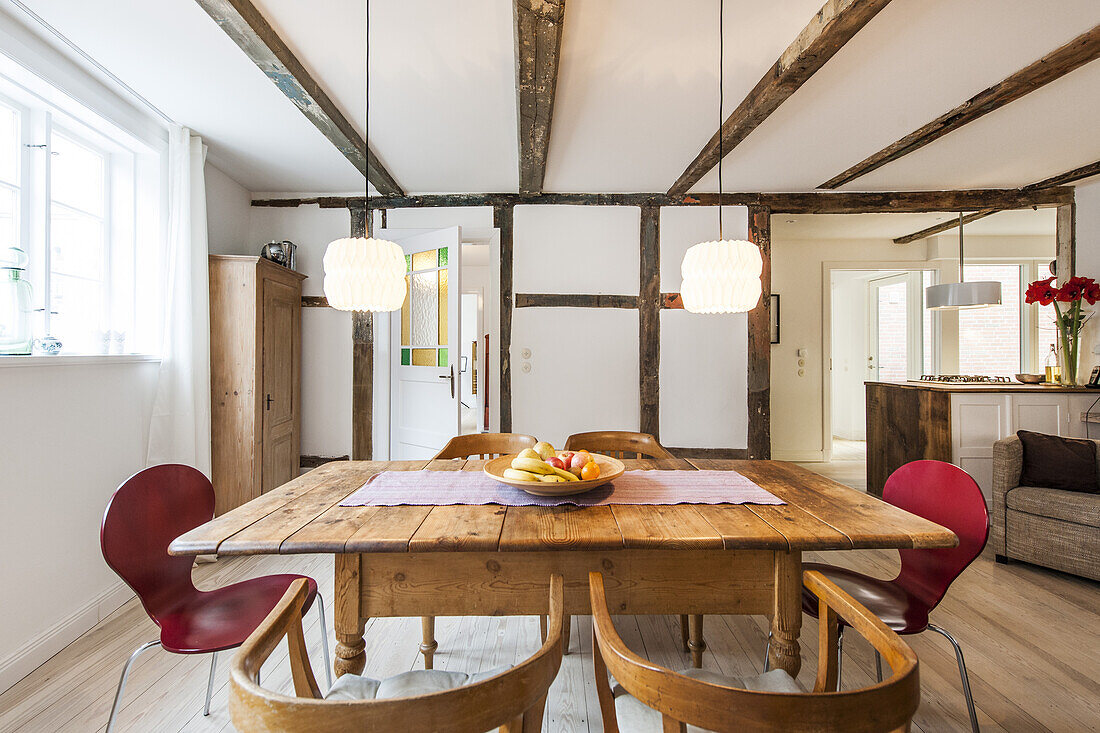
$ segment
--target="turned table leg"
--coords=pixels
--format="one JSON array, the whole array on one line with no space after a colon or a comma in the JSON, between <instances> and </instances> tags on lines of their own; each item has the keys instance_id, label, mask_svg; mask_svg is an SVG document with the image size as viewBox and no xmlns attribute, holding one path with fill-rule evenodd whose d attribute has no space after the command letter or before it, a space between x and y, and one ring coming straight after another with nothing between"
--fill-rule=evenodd
<instances>
[{"instance_id":1,"label":"turned table leg","mask_svg":"<svg viewBox=\"0 0 1100 733\"><path fill-rule=\"evenodd\" d=\"M422 642L419 648L424 657L424 661L425 669L433 669L434 653L438 646L435 636L435 617L429 616L421 617L422 623Z\"/></svg>"},{"instance_id":2,"label":"turned table leg","mask_svg":"<svg viewBox=\"0 0 1100 733\"><path fill-rule=\"evenodd\" d=\"M347 673L361 674L365 666L365 643L364 639L365 621L361 614L361 556L357 554L340 554L335 556L335 602L334 625L336 640L334 670L338 677Z\"/></svg>"},{"instance_id":3,"label":"turned table leg","mask_svg":"<svg viewBox=\"0 0 1100 733\"><path fill-rule=\"evenodd\" d=\"M703 615L691 615L689 618L689 628L690 632L687 646L691 652L693 665L696 668L702 668L702 660L703 654L707 647L702 633L703 625Z\"/></svg>"},{"instance_id":4,"label":"turned table leg","mask_svg":"<svg viewBox=\"0 0 1100 733\"><path fill-rule=\"evenodd\" d=\"M786 552L777 551L774 555L774 605L771 622L771 631L772 635L769 652L770 668L783 668L793 677L797 677L801 664L799 638L802 619L802 584L801 555L800 551Z\"/></svg>"}]
</instances>

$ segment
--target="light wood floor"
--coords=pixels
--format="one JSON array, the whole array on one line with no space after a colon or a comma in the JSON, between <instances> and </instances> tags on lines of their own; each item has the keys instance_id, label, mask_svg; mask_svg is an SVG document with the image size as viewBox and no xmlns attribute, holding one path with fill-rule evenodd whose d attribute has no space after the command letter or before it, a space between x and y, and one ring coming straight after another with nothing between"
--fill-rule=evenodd
<instances>
[{"instance_id":1,"label":"light wood floor","mask_svg":"<svg viewBox=\"0 0 1100 733\"><path fill-rule=\"evenodd\" d=\"M996 565L989 556L980 559L958 579L932 618L955 635L964 647L983 731L1018 733L1029 731L1100 731L1100 584L1020 564ZM81 732L103 730L124 659L141 643L156 638L156 630L134 599L0 697L0 732ZM232 731L227 709L227 655L220 659L211 716L201 716L209 658L171 655L151 649L134 667L126 692L118 731ZM438 619L436 668L475 671L524 659L538 646L538 625L535 617ZM601 729L591 669L591 625L586 617L573 617L572 652L565 659L547 703L547 731L597 731ZM921 661L922 703L913 728L926 733L969 729L953 654L944 638L928 634L909 638ZM703 666L733 675L742 675L761 668L767 629L766 618L706 617L705 636L709 646ZM332 559L324 556L235 558L197 567L195 575L200 587L211 587L270 572L299 572L316 577L327 600L332 598ZM419 619L373 619L367 625L367 674L379 677L418 667ZM688 656L680 651L678 620L671 617L618 617L619 631L634 649L660 664L677 669L689 666ZM807 558L841 564L885 577L897 571L896 552L861 551L818 554ZM844 686L868 684L873 678L873 657L867 644L854 636L845 642ZM847 461L807 467L862 488L862 463ZM289 671L283 647L263 671L264 686L290 691ZM807 617L803 627L803 670L799 680L812 685L817 625ZM311 612L306 633L319 680L324 684L316 612Z\"/></svg>"}]
</instances>

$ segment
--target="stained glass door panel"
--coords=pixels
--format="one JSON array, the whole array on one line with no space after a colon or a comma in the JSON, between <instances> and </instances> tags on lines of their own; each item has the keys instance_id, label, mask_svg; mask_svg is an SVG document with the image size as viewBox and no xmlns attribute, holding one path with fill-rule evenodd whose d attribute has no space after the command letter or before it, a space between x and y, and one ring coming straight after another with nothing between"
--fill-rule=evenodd
<instances>
[{"instance_id":1,"label":"stained glass door panel","mask_svg":"<svg viewBox=\"0 0 1100 733\"><path fill-rule=\"evenodd\" d=\"M393 312L390 323L391 349L389 448L392 460L430 457L459 431L460 388L456 364L452 362L452 344L459 344L460 228L453 227L439 230L380 230L377 235L398 243L405 252L407 296L400 311Z\"/></svg>"}]
</instances>

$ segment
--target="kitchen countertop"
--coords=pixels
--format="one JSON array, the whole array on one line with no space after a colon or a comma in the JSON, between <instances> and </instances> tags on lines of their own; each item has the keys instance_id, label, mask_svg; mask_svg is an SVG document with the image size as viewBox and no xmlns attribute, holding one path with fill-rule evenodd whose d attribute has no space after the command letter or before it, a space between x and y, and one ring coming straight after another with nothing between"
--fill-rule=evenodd
<instances>
[{"instance_id":1,"label":"kitchen countertop","mask_svg":"<svg viewBox=\"0 0 1100 733\"><path fill-rule=\"evenodd\" d=\"M1095 393L1100 397L1100 390L1092 390L1081 386L1075 387L1051 386L1024 384L1016 382L996 384L986 383L940 383L918 382L866 381L865 385L876 385L906 389L925 390L959 393L981 393L988 392L1025 393L1034 392Z\"/></svg>"}]
</instances>

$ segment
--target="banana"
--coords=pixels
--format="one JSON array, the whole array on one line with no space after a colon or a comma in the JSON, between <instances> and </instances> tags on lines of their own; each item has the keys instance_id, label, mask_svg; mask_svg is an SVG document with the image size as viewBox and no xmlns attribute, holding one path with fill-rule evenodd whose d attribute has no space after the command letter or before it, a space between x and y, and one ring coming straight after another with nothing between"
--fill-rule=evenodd
<instances>
[{"instance_id":1,"label":"banana","mask_svg":"<svg viewBox=\"0 0 1100 733\"><path fill-rule=\"evenodd\" d=\"M527 481L540 481L542 476L525 471L508 468L503 471L503 476L512 480Z\"/></svg>"},{"instance_id":2,"label":"banana","mask_svg":"<svg viewBox=\"0 0 1100 733\"><path fill-rule=\"evenodd\" d=\"M517 457L511 461L511 467L517 470L526 471L537 474L554 474L555 468L540 459L539 460L522 457Z\"/></svg>"},{"instance_id":3,"label":"banana","mask_svg":"<svg viewBox=\"0 0 1100 733\"><path fill-rule=\"evenodd\" d=\"M541 482L552 483L564 483L567 481L558 475L550 474L538 476Z\"/></svg>"},{"instance_id":4,"label":"banana","mask_svg":"<svg viewBox=\"0 0 1100 733\"><path fill-rule=\"evenodd\" d=\"M551 466L552 470L554 471L554 475L558 476L560 478L564 481L578 481L579 479L575 475L568 471Z\"/></svg>"}]
</instances>

